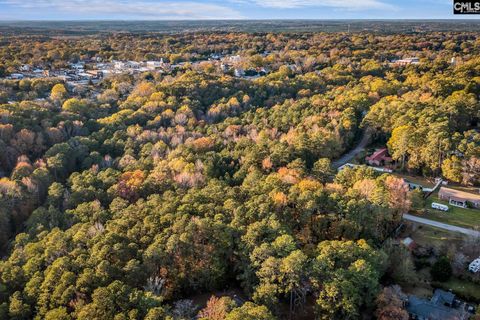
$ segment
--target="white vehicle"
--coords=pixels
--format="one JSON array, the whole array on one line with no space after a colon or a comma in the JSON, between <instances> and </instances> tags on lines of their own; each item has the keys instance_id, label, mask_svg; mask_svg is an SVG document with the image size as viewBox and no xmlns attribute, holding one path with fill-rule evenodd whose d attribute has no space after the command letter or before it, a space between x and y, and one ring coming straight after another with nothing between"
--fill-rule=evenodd
<instances>
[{"instance_id":1,"label":"white vehicle","mask_svg":"<svg viewBox=\"0 0 480 320\"><path fill-rule=\"evenodd\" d=\"M445 205L438 203L433 202L431 205L432 208L435 209L443 211L448 211L449 209L450 208L446 205Z\"/></svg>"}]
</instances>

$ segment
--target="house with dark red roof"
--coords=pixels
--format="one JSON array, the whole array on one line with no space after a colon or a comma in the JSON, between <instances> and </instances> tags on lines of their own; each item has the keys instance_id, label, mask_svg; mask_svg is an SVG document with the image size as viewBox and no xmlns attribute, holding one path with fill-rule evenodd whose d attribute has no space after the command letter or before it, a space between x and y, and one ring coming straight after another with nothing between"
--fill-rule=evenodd
<instances>
[{"instance_id":1,"label":"house with dark red roof","mask_svg":"<svg viewBox=\"0 0 480 320\"><path fill-rule=\"evenodd\" d=\"M378 166L383 166L392 162L392 159L388 153L388 152L387 148L381 148L383 149L378 149L371 155L366 157L366 161L369 165Z\"/></svg>"}]
</instances>

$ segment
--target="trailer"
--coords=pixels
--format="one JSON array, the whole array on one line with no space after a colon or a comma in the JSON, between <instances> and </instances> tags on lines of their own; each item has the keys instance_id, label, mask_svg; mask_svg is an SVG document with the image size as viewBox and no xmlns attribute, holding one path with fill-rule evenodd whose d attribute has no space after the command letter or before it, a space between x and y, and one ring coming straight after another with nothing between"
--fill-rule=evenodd
<instances>
[{"instance_id":1,"label":"trailer","mask_svg":"<svg viewBox=\"0 0 480 320\"><path fill-rule=\"evenodd\" d=\"M449 209L450 208L446 205L438 203L433 202L431 205L432 208L435 209L442 211L448 211Z\"/></svg>"}]
</instances>

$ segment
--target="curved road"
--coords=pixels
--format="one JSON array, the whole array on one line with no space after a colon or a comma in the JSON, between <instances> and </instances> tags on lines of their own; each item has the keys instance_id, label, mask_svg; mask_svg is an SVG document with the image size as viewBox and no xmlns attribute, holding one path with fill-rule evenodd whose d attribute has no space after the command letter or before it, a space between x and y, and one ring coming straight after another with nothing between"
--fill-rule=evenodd
<instances>
[{"instance_id":1,"label":"curved road","mask_svg":"<svg viewBox=\"0 0 480 320\"><path fill-rule=\"evenodd\" d=\"M408 214L404 214L403 217L406 220L435 227L454 232L458 232L464 234L475 237L480 237L480 232L475 230L471 229L464 228L443 223L432 220L427 219Z\"/></svg>"},{"instance_id":2,"label":"curved road","mask_svg":"<svg viewBox=\"0 0 480 320\"><path fill-rule=\"evenodd\" d=\"M458 232L467 235L475 237L480 237L480 232L475 230L471 229L464 228L427 219L408 214L404 214L403 217L406 220L435 227L446 230L454 232ZM367 127L362 133L362 137L360 141L355 148L351 150L340 158L333 162L332 161L332 165L335 169L347 163L351 160L358 154L363 151L368 144L371 136L370 132Z\"/></svg>"},{"instance_id":3,"label":"curved road","mask_svg":"<svg viewBox=\"0 0 480 320\"><path fill-rule=\"evenodd\" d=\"M350 150L349 152L345 154L340 158L333 162L332 163L332 167L337 168L347 163L351 160L358 154L363 151L368 144L370 140L370 132L368 129L364 129L362 133L362 137L360 141L355 148Z\"/></svg>"}]
</instances>

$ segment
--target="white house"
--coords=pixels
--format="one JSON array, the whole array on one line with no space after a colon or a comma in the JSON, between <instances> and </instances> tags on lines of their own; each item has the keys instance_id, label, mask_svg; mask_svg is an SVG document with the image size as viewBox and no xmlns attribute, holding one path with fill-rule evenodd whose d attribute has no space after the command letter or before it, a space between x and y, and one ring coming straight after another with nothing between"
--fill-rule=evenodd
<instances>
[{"instance_id":1,"label":"white house","mask_svg":"<svg viewBox=\"0 0 480 320\"><path fill-rule=\"evenodd\" d=\"M419 58L415 57L412 57L403 59L397 60L396 59L393 63L396 65L404 65L415 64L419 64L420 62Z\"/></svg>"},{"instance_id":2,"label":"white house","mask_svg":"<svg viewBox=\"0 0 480 320\"><path fill-rule=\"evenodd\" d=\"M237 63L241 62L242 59L240 55L233 55L235 56L231 56L228 58L229 62L234 64Z\"/></svg>"},{"instance_id":3,"label":"white house","mask_svg":"<svg viewBox=\"0 0 480 320\"><path fill-rule=\"evenodd\" d=\"M162 57L160 61L147 61L146 63L146 67L149 69L154 70L160 68L162 68L165 64L163 60L163 58Z\"/></svg>"},{"instance_id":4,"label":"white house","mask_svg":"<svg viewBox=\"0 0 480 320\"><path fill-rule=\"evenodd\" d=\"M476 273L480 271L480 257L471 262L469 266L469 271Z\"/></svg>"},{"instance_id":5,"label":"white house","mask_svg":"<svg viewBox=\"0 0 480 320\"><path fill-rule=\"evenodd\" d=\"M10 73L10 78L16 80L20 80L24 78L24 75L20 73L12 73L11 75Z\"/></svg>"},{"instance_id":6,"label":"white house","mask_svg":"<svg viewBox=\"0 0 480 320\"><path fill-rule=\"evenodd\" d=\"M83 62L79 62L77 63L71 63L70 66L72 69L78 70L81 70L85 68L85 63Z\"/></svg>"},{"instance_id":7,"label":"white house","mask_svg":"<svg viewBox=\"0 0 480 320\"><path fill-rule=\"evenodd\" d=\"M135 61L131 61L133 60L125 62L125 66L128 68L134 68L132 69L139 68L141 64L142 63Z\"/></svg>"},{"instance_id":8,"label":"white house","mask_svg":"<svg viewBox=\"0 0 480 320\"><path fill-rule=\"evenodd\" d=\"M114 68L118 70L120 69L124 69L126 67L125 62L121 61L113 61L114 67Z\"/></svg>"}]
</instances>

